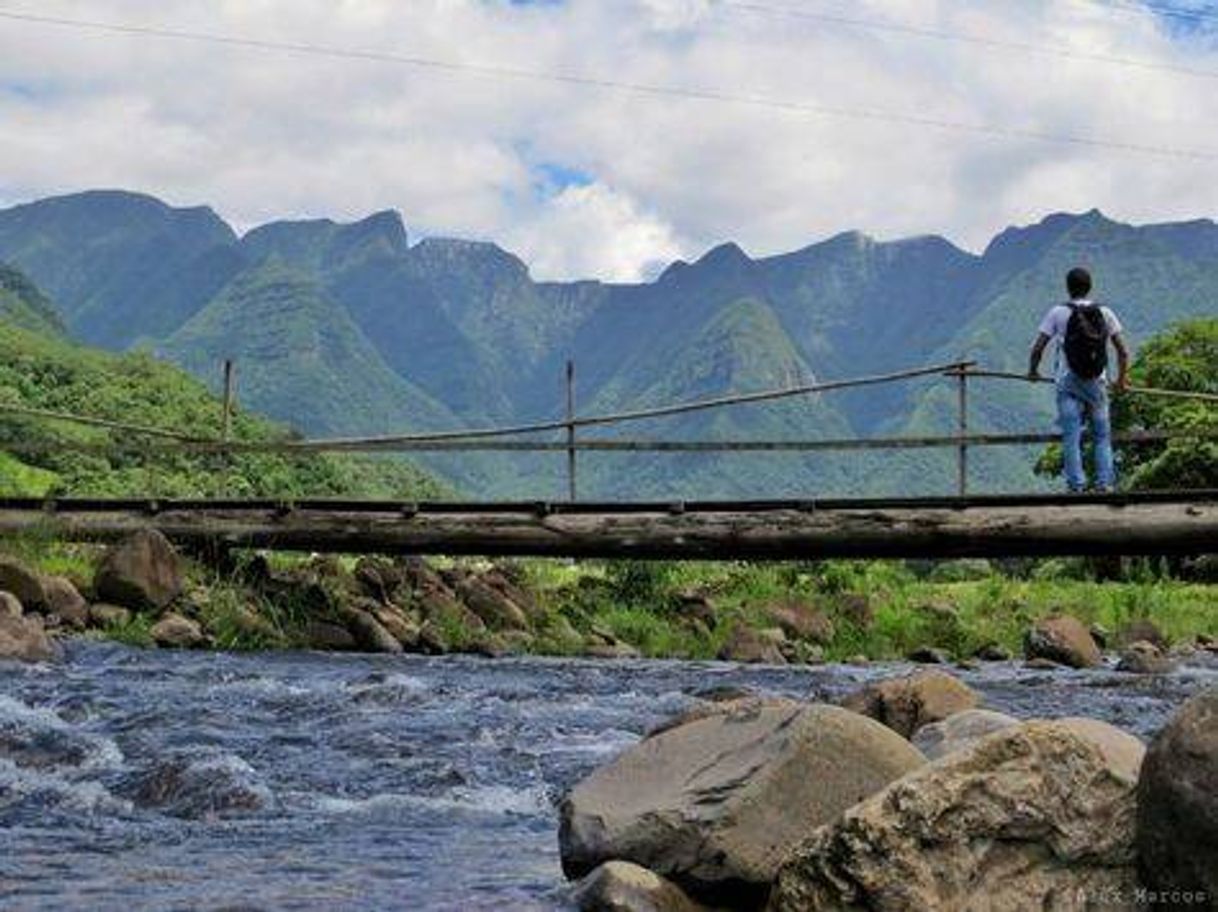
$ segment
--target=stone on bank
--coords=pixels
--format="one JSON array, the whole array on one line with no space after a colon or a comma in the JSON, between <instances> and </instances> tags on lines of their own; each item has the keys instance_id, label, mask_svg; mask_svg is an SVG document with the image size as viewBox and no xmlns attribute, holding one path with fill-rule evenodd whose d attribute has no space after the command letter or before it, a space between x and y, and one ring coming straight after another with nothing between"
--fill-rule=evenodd
<instances>
[{"instance_id":1,"label":"stone on bank","mask_svg":"<svg viewBox=\"0 0 1218 912\"><path fill-rule=\"evenodd\" d=\"M951 675L937 670L928 670L901 677L887 679L871 683L844 698L841 704L847 709L875 719L907 739L924 725L942 721L954 714L975 708L980 702L979 696L967 685Z\"/></svg>"},{"instance_id":2,"label":"stone on bank","mask_svg":"<svg viewBox=\"0 0 1218 912\"><path fill-rule=\"evenodd\" d=\"M674 882L695 899L736 908L755 908L763 904L774 876L787 854L815 827L830 820L896 778L925 764L923 756L908 742L875 721L830 705L793 706L761 703L751 712L718 714L690 722L648 738L578 784L562 802L559 839L563 868L568 877L581 877L608 860L631 860Z\"/></svg>"},{"instance_id":3,"label":"stone on bank","mask_svg":"<svg viewBox=\"0 0 1218 912\"><path fill-rule=\"evenodd\" d=\"M598 867L578 884L572 897L581 912L704 912L704 907L692 901L680 888L651 871L629 862L611 861Z\"/></svg>"},{"instance_id":4,"label":"stone on bank","mask_svg":"<svg viewBox=\"0 0 1218 912\"><path fill-rule=\"evenodd\" d=\"M1039 909L1068 910L1122 906L1104 898L1133 897L1137 882L1134 862L1135 770L1129 762L1137 740L1105 725L1109 731L1063 723L1039 721L1004 729L907 775L813 833L781 868L767 912L819 912L823 910L923 909L956 912L980 908L1000 912Z\"/></svg>"},{"instance_id":5,"label":"stone on bank","mask_svg":"<svg viewBox=\"0 0 1218 912\"><path fill-rule=\"evenodd\" d=\"M1144 761L1138 789L1138 843L1140 871L1147 886L1166 895L1181 891L1206 897L1193 908L1218 907L1218 688L1211 688L1187 701L1152 743Z\"/></svg>"}]
</instances>

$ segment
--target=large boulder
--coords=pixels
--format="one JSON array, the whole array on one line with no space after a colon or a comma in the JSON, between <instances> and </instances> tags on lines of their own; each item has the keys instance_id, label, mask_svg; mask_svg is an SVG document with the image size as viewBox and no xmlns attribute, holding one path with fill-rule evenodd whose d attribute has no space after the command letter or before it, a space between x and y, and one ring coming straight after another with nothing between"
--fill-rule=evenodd
<instances>
[{"instance_id":1,"label":"large boulder","mask_svg":"<svg viewBox=\"0 0 1218 912\"><path fill-rule=\"evenodd\" d=\"M1128 645L1121 652L1116 670L1139 674L1164 674L1174 670L1175 661L1152 642L1141 640Z\"/></svg>"},{"instance_id":2,"label":"large boulder","mask_svg":"<svg viewBox=\"0 0 1218 912\"><path fill-rule=\"evenodd\" d=\"M484 631L488 628L483 620L455 597L451 590L442 582L435 585L430 585L417 594L417 605L424 620L431 623L433 627L440 629L456 626L472 634Z\"/></svg>"},{"instance_id":3,"label":"large boulder","mask_svg":"<svg viewBox=\"0 0 1218 912\"><path fill-rule=\"evenodd\" d=\"M0 555L0 590L7 591L16 597L27 611L42 612L46 610L46 601L45 580L43 576L20 561L6 555Z\"/></svg>"},{"instance_id":4,"label":"large boulder","mask_svg":"<svg viewBox=\"0 0 1218 912\"><path fill-rule=\"evenodd\" d=\"M969 747L980 739L1003 729L1020 724L1020 720L1006 714L983 709L969 709L952 715L941 721L922 726L913 734L912 741L930 761Z\"/></svg>"},{"instance_id":5,"label":"large boulder","mask_svg":"<svg viewBox=\"0 0 1218 912\"><path fill-rule=\"evenodd\" d=\"M40 617L34 616L28 617L12 614L10 605L0 612L0 659L14 659L33 662L49 661L58 657L59 652L54 642L47 636Z\"/></svg>"},{"instance_id":6,"label":"large boulder","mask_svg":"<svg viewBox=\"0 0 1218 912\"><path fill-rule=\"evenodd\" d=\"M578 784L561 805L560 848L563 868L568 877L580 877L607 860L635 861L678 884L692 896L719 904L757 907L763 902L780 863L809 831L926 761L911 744L872 720L829 705L790 706L761 704L755 712L717 715L693 721L644 740Z\"/></svg>"},{"instance_id":7,"label":"large boulder","mask_svg":"<svg viewBox=\"0 0 1218 912\"><path fill-rule=\"evenodd\" d=\"M170 542L157 530L142 530L135 533L121 544L110 549L97 569L94 580L94 591L100 600L137 610L158 610L169 604L183 591L183 580L181 560Z\"/></svg>"},{"instance_id":8,"label":"large boulder","mask_svg":"<svg viewBox=\"0 0 1218 912\"><path fill-rule=\"evenodd\" d=\"M581 912L703 912L704 908L691 900L681 889L648 869L624 861L610 861L598 867L578 884L571 898Z\"/></svg>"},{"instance_id":9,"label":"large boulder","mask_svg":"<svg viewBox=\"0 0 1218 912\"><path fill-rule=\"evenodd\" d=\"M1087 740L1099 750L1110 767L1125 777L1137 781L1142 764L1147 748L1139 738L1108 723L1087 717L1064 717L1051 720L1056 724Z\"/></svg>"},{"instance_id":10,"label":"large boulder","mask_svg":"<svg viewBox=\"0 0 1218 912\"><path fill-rule=\"evenodd\" d=\"M529 620L524 608L502 591L492 586L483 578L476 576L468 576L457 581L455 592L458 598L492 630L523 630L529 628Z\"/></svg>"},{"instance_id":11,"label":"large boulder","mask_svg":"<svg viewBox=\"0 0 1218 912\"><path fill-rule=\"evenodd\" d=\"M747 663L786 664L786 659L780 648L781 638L765 631L760 631L739 623L731 632L718 654L720 660ZM780 635L781 628L773 628Z\"/></svg>"},{"instance_id":12,"label":"large boulder","mask_svg":"<svg viewBox=\"0 0 1218 912\"><path fill-rule=\"evenodd\" d=\"M347 626L360 648L366 651L395 654L404 652L402 643L391 633L369 612L358 609L349 609L346 613Z\"/></svg>"},{"instance_id":13,"label":"large boulder","mask_svg":"<svg viewBox=\"0 0 1218 912\"><path fill-rule=\"evenodd\" d=\"M970 748L918 769L844 813L838 820L817 830L784 864L774 887L768 912L932 909L953 912L982 908L1002 912L1030 909L1082 910L1132 897L1136 884L1134 860L1135 779L1090 739L1060 723L1037 721L1002 730L978 741Z\"/></svg>"},{"instance_id":14,"label":"large boulder","mask_svg":"<svg viewBox=\"0 0 1218 912\"><path fill-rule=\"evenodd\" d=\"M494 568L481 574L480 578L482 582L508 599L520 608L532 624L544 620L546 613L544 608L532 593L501 568Z\"/></svg>"},{"instance_id":15,"label":"large boulder","mask_svg":"<svg viewBox=\"0 0 1218 912\"><path fill-rule=\"evenodd\" d=\"M1025 635L1024 650L1026 659L1043 659L1076 668L1088 668L1100 665L1102 661L1100 650L1087 627L1078 620L1068 615L1053 615L1036 621Z\"/></svg>"},{"instance_id":16,"label":"large boulder","mask_svg":"<svg viewBox=\"0 0 1218 912\"><path fill-rule=\"evenodd\" d=\"M775 625L781 628L789 638L807 640L822 645L828 645L833 639L835 632L834 624L826 613L809 604L792 600L771 604L766 610L767 617Z\"/></svg>"},{"instance_id":17,"label":"large boulder","mask_svg":"<svg viewBox=\"0 0 1218 912\"><path fill-rule=\"evenodd\" d=\"M978 695L967 685L951 675L937 670L926 670L909 675L871 683L843 698L842 705L847 709L875 719L907 738L924 725L941 721L957 713L975 708L980 702Z\"/></svg>"},{"instance_id":18,"label":"large boulder","mask_svg":"<svg viewBox=\"0 0 1218 912\"><path fill-rule=\"evenodd\" d=\"M131 613L129 609L104 603L98 603L89 606L89 623L95 627L102 628L127 625L131 619Z\"/></svg>"},{"instance_id":19,"label":"large boulder","mask_svg":"<svg viewBox=\"0 0 1218 912\"><path fill-rule=\"evenodd\" d=\"M1144 761L1138 789L1138 814L1137 839L1140 868L1145 884L1159 892L1181 891L1206 894L1210 903L1218 906L1218 687L1211 688L1187 701L1152 742Z\"/></svg>"},{"instance_id":20,"label":"large boulder","mask_svg":"<svg viewBox=\"0 0 1218 912\"><path fill-rule=\"evenodd\" d=\"M59 576L50 576L43 580L44 589L46 596L46 612L58 616L62 622L77 629L82 629L87 626L89 619L89 605L72 582L65 577Z\"/></svg>"},{"instance_id":21,"label":"large boulder","mask_svg":"<svg viewBox=\"0 0 1218 912\"><path fill-rule=\"evenodd\" d=\"M355 581L367 596L381 602L391 602L396 598L399 591L407 582L406 571L402 565L382 557L363 557L356 563L353 573Z\"/></svg>"},{"instance_id":22,"label":"large boulder","mask_svg":"<svg viewBox=\"0 0 1218 912\"><path fill-rule=\"evenodd\" d=\"M172 648L198 648L208 644L208 639L197 622L176 613L171 612L162 617L151 629L150 634L153 640L158 646Z\"/></svg>"},{"instance_id":23,"label":"large boulder","mask_svg":"<svg viewBox=\"0 0 1218 912\"><path fill-rule=\"evenodd\" d=\"M21 618L24 614L24 609L22 604L19 599L10 592L0 590L0 615L6 615L15 618Z\"/></svg>"},{"instance_id":24,"label":"large boulder","mask_svg":"<svg viewBox=\"0 0 1218 912\"><path fill-rule=\"evenodd\" d=\"M374 618L406 649L413 649L418 646L419 638L419 626L400 609L392 605L384 605L371 612Z\"/></svg>"},{"instance_id":25,"label":"large boulder","mask_svg":"<svg viewBox=\"0 0 1218 912\"><path fill-rule=\"evenodd\" d=\"M332 651L354 651L360 647L354 635L345 627L328 621L313 620L306 625L303 639L308 648L317 650Z\"/></svg>"},{"instance_id":26,"label":"large boulder","mask_svg":"<svg viewBox=\"0 0 1218 912\"><path fill-rule=\"evenodd\" d=\"M795 710L802 706L799 702L790 698L778 696L764 696L745 693L720 699L714 698L700 700L676 715L668 718L649 731L645 737L649 738L689 723L714 716L745 717L759 713L762 709L768 707Z\"/></svg>"}]
</instances>

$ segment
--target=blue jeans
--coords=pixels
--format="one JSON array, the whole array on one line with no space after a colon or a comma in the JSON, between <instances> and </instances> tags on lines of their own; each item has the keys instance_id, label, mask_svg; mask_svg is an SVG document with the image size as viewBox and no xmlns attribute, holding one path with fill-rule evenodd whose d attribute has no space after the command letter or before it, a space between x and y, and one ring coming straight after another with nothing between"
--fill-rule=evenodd
<instances>
[{"instance_id":1,"label":"blue jeans","mask_svg":"<svg viewBox=\"0 0 1218 912\"><path fill-rule=\"evenodd\" d=\"M1115 472L1111 438L1108 395L1104 379L1084 380L1067 371L1057 382L1057 402L1062 439L1063 460L1067 486L1070 491L1081 491L1086 488L1081 449L1081 439L1084 422L1089 415L1095 453L1097 486L1105 488L1115 485Z\"/></svg>"}]
</instances>

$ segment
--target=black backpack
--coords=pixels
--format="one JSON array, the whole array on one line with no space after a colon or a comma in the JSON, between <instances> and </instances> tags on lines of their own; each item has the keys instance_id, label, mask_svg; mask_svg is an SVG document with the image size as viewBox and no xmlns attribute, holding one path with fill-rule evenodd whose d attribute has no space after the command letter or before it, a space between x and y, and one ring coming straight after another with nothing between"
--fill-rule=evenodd
<instances>
[{"instance_id":1,"label":"black backpack","mask_svg":"<svg viewBox=\"0 0 1218 912\"><path fill-rule=\"evenodd\" d=\"M1087 380L1096 379L1102 375L1107 365L1109 332L1103 311L1099 305L1081 306L1071 302L1067 304L1071 311L1064 336L1063 351L1069 368L1077 377Z\"/></svg>"}]
</instances>

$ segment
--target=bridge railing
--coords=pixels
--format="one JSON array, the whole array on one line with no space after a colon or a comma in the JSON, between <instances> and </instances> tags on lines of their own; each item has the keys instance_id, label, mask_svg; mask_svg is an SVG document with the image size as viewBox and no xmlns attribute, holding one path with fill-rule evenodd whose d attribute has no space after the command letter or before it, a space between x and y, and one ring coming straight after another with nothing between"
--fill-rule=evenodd
<instances>
[{"instance_id":1,"label":"bridge railing","mask_svg":"<svg viewBox=\"0 0 1218 912\"><path fill-rule=\"evenodd\" d=\"M566 453L568 499L578 499L578 452L731 453L856 451L949 448L956 450L956 492L961 496L968 495L970 450L975 447L1048 444L1060 440L1059 433L979 433L969 430L971 382L986 379L1052 384L1052 379L978 368L975 362L963 360L901 371L702 399L610 414L579 416L575 408L575 364L566 363L566 406L564 418L511 426L326 439L234 440L231 436L231 418L236 408L234 364L224 361L224 397L218 437L193 435L169 428L151 427L99 417L0 403L0 413L47 421L62 421L119 432L127 436L124 444L74 441L55 442L54 448L103 455L129 448L131 439L140 441L140 452L152 456L170 453L268 453L304 455L331 452L397 453L442 452ZM956 433L949 434L792 440L685 440L590 438L578 436L581 429L617 425L720 408L776 401L830 392L903 382L928 377L947 377L956 384ZM1181 439L1218 440L1218 428L1144 429L1113 434L1115 443L1158 443ZM1218 404L1218 394L1131 386L1124 394L1180 398ZM44 451L48 445L12 439L0 443L0 449L17 454ZM546 432L563 432L564 441L526 439Z\"/></svg>"}]
</instances>

